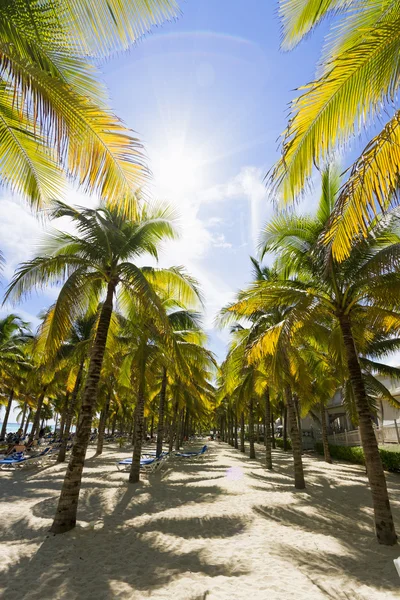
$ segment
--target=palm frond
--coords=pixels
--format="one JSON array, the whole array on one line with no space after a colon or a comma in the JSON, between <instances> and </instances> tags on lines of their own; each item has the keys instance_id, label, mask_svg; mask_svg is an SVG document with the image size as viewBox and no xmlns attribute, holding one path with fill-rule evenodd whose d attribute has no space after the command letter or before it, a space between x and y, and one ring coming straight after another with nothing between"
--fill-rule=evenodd
<instances>
[{"instance_id":1,"label":"palm frond","mask_svg":"<svg viewBox=\"0 0 400 600\"><path fill-rule=\"evenodd\" d=\"M398 77L398 64L396 58L400 48L400 37L398 23L400 16L400 8L397 3L397 19L392 15L361 36L356 45L334 54L320 78L301 89L306 91L292 103L291 116L282 147L282 157L270 174L274 185L282 188L284 200L292 200L299 196L311 174L313 165L319 165L330 158L337 145L343 145L382 110L382 103L392 101L396 93Z\"/></svg>"},{"instance_id":2,"label":"palm frond","mask_svg":"<svg viewBox=\"0 0 400 600\"><path fill-rule=\"evenodd\" d=\"M334 212L332 216L331 225L326 236L326 240L332 243L332 252L337 260L342 261L349 255L354 238L364 237L368 235L371 222L376 217L378 210L385 212L391 207L398 206L399 202L397 191L400 171L400 111L398 111L379 134L372 139L352 167L349 177L342 189Z\"/></svg>"},{"instance_id":3,"label":"palm frond","mask_svg":"<svg viewBox=\"0 0 400 600\"><path fill-rule=\"evenodd\" d=\"M284 49L291 49L296 45L317 25L326 17L345 10L360 3L359 0L280 0L279 7L279 12L281 17L283 29L283 38L282 45Z\"/></svg>"}]
</instances>

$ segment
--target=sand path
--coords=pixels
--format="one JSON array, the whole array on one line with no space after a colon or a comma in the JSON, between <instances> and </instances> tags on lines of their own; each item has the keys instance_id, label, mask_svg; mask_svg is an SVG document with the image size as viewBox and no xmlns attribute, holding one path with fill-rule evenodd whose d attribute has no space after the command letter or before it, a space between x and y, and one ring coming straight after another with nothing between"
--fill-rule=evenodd
<instances>
[{"instance_id":1,"label":"sand path","mask_svg":"<svg viewBox=\"0 0 400 600\"><path fill-rule=\"evenodd\" d=\"M225 444L212 443L208 455L197 461L175 460L137 486L127 486L127 474L116 471L115 460L129 454L109 447L101 458L90 457L87 461L79 514L80 526L62 537L48 534L65 466L56 465L43 469L0 474L1 502L1 589L5 600L107 600L111 599L136 600L151 598L162 600L320 600L324 599L385 600L400 597L400 580L393 566L393 558L400 556L400 547L390 548L378 546L372 533L370 498L363 469L357 466L338 464L330 466L315 458L305 458L307 489L300 492L293 489L290 456L278 451L274 452L274 472L266 472L261 463L263 448L259 447L260 461L253 461ZM399 533L400 529L400 476L388 475L388 482Z\"/></svg>"}]
</instances>

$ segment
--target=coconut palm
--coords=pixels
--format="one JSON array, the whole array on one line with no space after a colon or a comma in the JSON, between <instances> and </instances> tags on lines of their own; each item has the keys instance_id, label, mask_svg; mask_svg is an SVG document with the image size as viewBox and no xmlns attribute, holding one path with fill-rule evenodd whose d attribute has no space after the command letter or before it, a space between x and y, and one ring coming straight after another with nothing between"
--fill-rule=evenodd
<instances>
[{"instance_id":1,"label":"coconut palm","mask_svg":"<svg viewBox=\"0 0 400 600\"><path fill-rule=\"evenodd\" d=\"M4 439L6 434L8 421L16 389L21 388L21 381L26 374L29 363L29 359L26 350L29 337L29 332L27 324L20 319L17 315L11 314L0 320L0 370L2 385L2 392L6 394L6 407L0 435L0 439Z\"/></svg>"},{"instance_id":2,"label":"coconut palm","mask_svg":"<svg viewBox=\"0 0 400 600\"><path fill-rule=\"evenodd\" d=\"M282 185L285 198L296 198L310 176L314 164L321 165L339 148L356 136L369 124L374 124L378 117L387 119L384 127L366 146L354 164L340 194L333 220L333 255L341 260L350 253L351 239L356 235L367 235L368 225L378 209L383 211L393 204L398 204L400 117L395 101L399 86L398 70L398 33L399 3L394 0L303 0L279 0L283 27L283 46L289 49L296 45L323 20L336 17L331 29L316 79L301 88L301 95L293 101L288 126L283 138L282 157L271 173L274 185Z\"/></svg>"},{"instance_id":3,"label":"coconut palm","mask_svg":"<svg viewBox=\"0 0 400 600\"><path fill-rule=\"evenodd\" d=\"M377 220L369 232L369 237L355 242L350 255L341 265L335 260L329 247L319 243L330 217L336 197L335 193L323 193L316 217L298 216L294 214L278 216L267 225L263 234L263 252L278 252L280 266L285 269L286 279L255 284L236 306L245 315L257 310L278 307L289 311L280 331L285 331L287 343L293 343L293 335L300 336L302 331L317 338L321 336L321 328L329 327L340 336L342 350L355 403L374 509L376 533L379 543L390 545L396 543L396 537L384 473L373 428L366 384L360 359L366 332L370 329L389 332L396 336L400 327L400 278L398 216L394 214ZM268 329L251 349L254 359L258 359L277 343L277 333ZM337 179L329 167L324 174L323 190L338 190Z\"/></svg>"},{"instance_id":4,"label":"coconut palm","mask_svg":"<svg viewBox=\"0 0 400 600\"><path fill-rule=\"evenodd\" d=\"M193 342L202 340L197 313L183 309L184 304L197 305L201 299L196 281L181 272L181 282L178 288L170 284L166 290L160 280L161 286L157 286L157 276L153 280L153 284L159 295L162 308L165 313L165 319L157 323L134 305L130 311L131 317L126 323L127 337L127 354L122 369L129 385L132 375L136 381L137 393L137 402L135 412L135 427L133 456L129 481L134 484L139 480L140 470L140 463L143 435L143 423L146 400L149 395L149 379L154 380L154 374L162 373L160 396L160 404L165 404L166 389L168 382L165 374L169 369L170 379L177 375L183 388L187 387L188 381L192 380L192 395L197 396L195 385L201 383L200 373L206 373L206 368L213 355ZM156 453L161 453L163 437L163 406L159 414L159 436Z\"/></svg>"},{"instance_id":5,"label":"coconut palm","mask_svg":"<svg viewBox=\"0 0 400 600\"><path fill-rule=\"evenodd\" d=\"M161 455L164 433L164 417L168 385L174 382L175 377L188 383L192 380L196 382L197 386L206 385L207 380L210 370L216 368L215 359L212 353L204 347L205 337L201 329L198 314L193 311L181 308L168 313L168 317L172 334L172 347L170 353L161 352L162 365L160 373L161 377L159 397L156 453Z\"/></svg>"},{"instance_id":6,"label":"coconut palm","mask_svg":"<svg viewBox=\"0 0 400 600\"><path fill-rule=\"evenodd\" d=\"M75 526L80 484L97 396L97 392L113 309L114 298L117 293L120 306L125 306L132 297L145 304L148 315L158 319L161 309L160 301L152 285L152 277L162 278L157 269L138 267L133 261L146 254L157 258L160 240L176 236L168 209L138 208L132 211L131 219L113 207L105 205L97 209L75 209L57 201L52 210L53 218L65 216L70 218L76 229L76 234L59 232L49 235L41 255L21 265L16 272L7 291L6 298L16 300L28 294L33 288L64 282L52 311L51 321L48 325L46 348L50 355L57 351L70 333L74 322L77 318L97 309L101 297L105 294L90 355L89 364L83 391L80 417L70 461L64 481L52 530L56 533L67 531ZM180 274L175 270L164 271L165 287L176 281L179 288Z\"/></svg>"},{"instance_id":7,"label":"coconut palm","mask_svg":"<svg viewBox=\"0 0 400 600\"><path fill-rule=\"evenodd\" d=\"M99 59L134 42L153 25L177 14L177 6L174 0L151 0L144 2L133 0L90 1L48 0L41 2L2 0L0 23L0 128L1 182L24 195L35 206L61 195L64 185L62 173L74 178L85 190L98 193L101 197L121 202L144 182L146 175L140 144L134 134L109 110L106 92L98 80L98 72L93 59Z\"/></svg>"}]
</instances>

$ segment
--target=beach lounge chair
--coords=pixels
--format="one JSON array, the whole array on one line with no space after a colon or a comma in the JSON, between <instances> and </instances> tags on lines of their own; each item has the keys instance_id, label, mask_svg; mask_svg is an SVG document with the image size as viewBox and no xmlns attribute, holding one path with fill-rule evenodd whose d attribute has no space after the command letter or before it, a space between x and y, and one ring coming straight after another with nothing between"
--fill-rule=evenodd
<instances>
[{"instance_id":1,"label":"beach lounge chair","mask_svg":"<svg viewBox=\"0 0 400 600\"><path fill-rule=\"evenodd\" d=\"M209 446L205 445L204 445L200 451L194 452L196 451L184 452L177 452L176 451L175 456L182 458L194 458L199 457L203 455L207 452Z\"/></svg>"},{"instance_id":2,"label":"beach lounge chair","mask_svg":"<svg viewBox=\"0 0 400 600\"><path fill-rule=\"evenodd\" d=\"M51 449L52 448L48 447L41 452L34 455L28 455L21 453L16 453L4 459L0 460L0 469L3 470L11 469L12 470L19 468L30 466L38 466L42 464L45 459L49 456Z\"/></svg>"},{"instance_id":3,"label":"beach lounge chair","mask_svg":"<svg viewBox=\"0 0 400 600\"><path fill-rule=\"evenodd\" d=\"M149 458L141 458L140 463L140 469L146 472L150 472L156 470L167 457L167 453L162 453L159 457ZM132 458L126 458L116 463L118 470L128 470L132 464Z\"/></svg>"}]
</instances>

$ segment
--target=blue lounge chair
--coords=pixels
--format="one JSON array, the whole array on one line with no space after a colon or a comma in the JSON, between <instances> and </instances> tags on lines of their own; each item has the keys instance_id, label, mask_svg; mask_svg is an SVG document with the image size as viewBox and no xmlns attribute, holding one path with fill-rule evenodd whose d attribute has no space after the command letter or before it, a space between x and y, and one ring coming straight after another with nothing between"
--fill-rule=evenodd
<instances>
[{"instance_id":1,"label":"blue lounge chair","mask_svg":"<svg viewBox=\"0 0 400 600\"><path fill-rule=\"evenodd\" d=\"M159 457L149 458L141 458L140 463L140 468L145 471L152 471L158 468L161 464L163 460L165 460L168 455L167 453L162 453ZM116 463L118 470L127 470L132 464L132 458L126 458Z\"/></svg>"},{"instance_id":2,"label":"blue lounge chair","mask_svg":"<svg viewBox=\"0 0 400 600\"><path fill-rule=\"evenodd\" d=\"M175 455L181 458L192 458L199 457L203 455L207 452L208 448L208 445L204 445L201 450L196 452L192 451L188 452L176 452Z\"/></svg>"},{"instance_id":3,"label":"blue lounge chair","mask_svg":"<svg viewBox=\"0 0 400 600\"><path fill-rule=\"evenodd\" d=\"M38 454L32 456L21 453L15 453L4 459L0 460L0 469L3 470L10 469L14 469L31 465L38 466L49 456L51 451L51 447L48 447Z\"/></svg>"}]
</instances>

